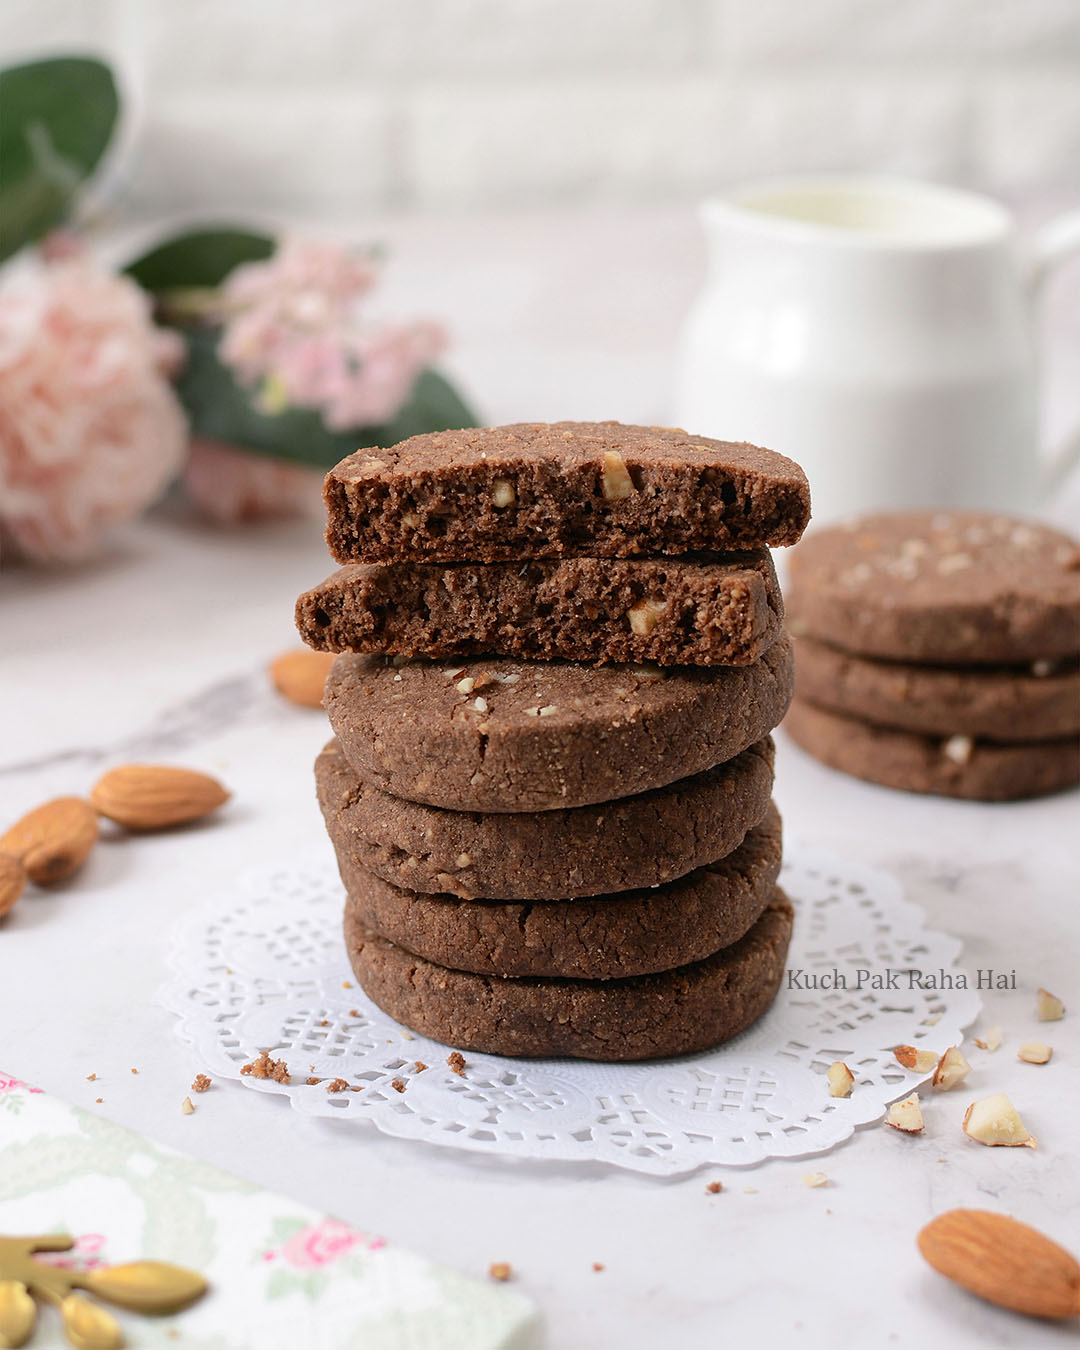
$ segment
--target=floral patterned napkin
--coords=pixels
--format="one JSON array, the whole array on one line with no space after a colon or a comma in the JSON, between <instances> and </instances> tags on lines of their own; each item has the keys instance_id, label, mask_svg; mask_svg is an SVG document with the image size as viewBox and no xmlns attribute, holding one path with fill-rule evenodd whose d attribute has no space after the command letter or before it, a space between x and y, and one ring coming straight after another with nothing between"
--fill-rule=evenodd
<instances>
[{"instance_id":1,"label":"floral patterned napkin","mask_svg":"<svg viewBox=\"0 0 1080 1350\"><path fill-rule=\"evenodd\" d=\"M67 1232L77 1237L74 1249L41 1258L86 1268L152 1257L193 1268L210 1280L210 1294L177 1316L152 1318L117 1312L131 1348L187 1347L191 1350L353 1350L530 1350L539 1343L538 1318L530 1302L513 1291L460 1275L290 1200L266 1191L39 1091L0 1072L0 1232L13 1235ZM32 1348L63 1344L54 1308L42 1308Z\"/></svg>"}]
</instances>

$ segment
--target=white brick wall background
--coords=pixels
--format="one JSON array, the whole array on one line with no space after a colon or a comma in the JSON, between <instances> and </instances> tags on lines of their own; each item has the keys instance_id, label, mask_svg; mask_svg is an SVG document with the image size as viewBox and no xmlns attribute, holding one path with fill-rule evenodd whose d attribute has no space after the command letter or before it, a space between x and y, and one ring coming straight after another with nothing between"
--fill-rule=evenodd
<instances>
[{"instance_id":1,"label":"white brick wall background","mask_svg":"<svg viewBox=\"0 0 1080 1350\"><path fill-rule=\"evenodd\" d=\"M122 205L134 212L235 209L347 216L357 211L526 206L552 203L685 201L749 176L791 171L850 168L903 171L986 188L1010 197L1080 194L1080 0L0 0L0 60L69 48L93 49L112 57L124 73L134 113L121 177Z\"/></svg>"}]
</instances>

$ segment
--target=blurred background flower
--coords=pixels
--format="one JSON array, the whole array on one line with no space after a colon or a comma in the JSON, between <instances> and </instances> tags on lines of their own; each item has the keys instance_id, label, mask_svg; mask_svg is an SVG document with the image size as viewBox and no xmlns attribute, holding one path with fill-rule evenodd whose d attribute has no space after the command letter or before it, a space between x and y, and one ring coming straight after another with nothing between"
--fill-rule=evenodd
<instances>
[{"instance_id":1,"label":"blurred background flower","mask_svg":"<svg viewBox=\"0 0 1080 1350\"><path fill-rule=\"evenodd\" d=\"M97 60L63 56L0 70L0 258L18 278L0 286L0 538L22 558L39 562L84 559L105 545L111 528L141 513L181 477L187 504L218 525L308 513L317 502L321 471L360 445L390 444L410 434L476 424L474 414L432 366L448 345L444 328L432 320L399 321L375 316L368 304L379 277L376 256L338 242L225 228L185 230L153 248L117 275L94 262L78 226L81 192L108 151L121 106L109 66Z\"/></svg>"},{"instance_id":2,"label":"blurred background flower","mask_svg":"<svg viewBox=\"0 0 1080 1350\"><path fill-rule=\"evenodd\" d=\"M77 560L95 552L109 528L130 518L158 499L184 463L187 441L186 419L168 378L183 360L183 344L177 335L153 325L149 300L134 282L103 270L85 257L45 263L0 289L0 534L24 556L34 560Z\"/></svg>"}]
</instances>

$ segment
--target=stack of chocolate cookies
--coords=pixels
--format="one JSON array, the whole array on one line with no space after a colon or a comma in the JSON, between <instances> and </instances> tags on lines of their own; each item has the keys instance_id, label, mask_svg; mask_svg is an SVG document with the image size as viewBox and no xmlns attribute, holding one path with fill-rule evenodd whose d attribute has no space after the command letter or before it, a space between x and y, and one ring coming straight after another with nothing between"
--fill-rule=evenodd
<instances>
[{"instance_id":1,"label":"stack of chocolate cookies","mask_svg":"<svg viewBox=\"0 0 1080 1350\"><path fill-rule=\"evenodd\" d=\"M347 892L345 933L350 961L363 989L385 1011L417 1032L458 1047L495 1053L631 1060L700 1050L735 1035L768 1008L779 986L792 924L792 907L776 885L781 859L781 823L772 802L773 748L769 733L786 712L793 688L792 656L769 546L795 543L809 517L809 491L799 466L765 449L694 438L674 429L564 422L432 434L348 457L327 476L328 543L343 568L297 601L297 627L310 646L339 653L326 685L325 703L335 735L316 765L319 799Z\"/></svg>"},{"instance_id":2,"label":"stack of chocolate cookies","mask_svg":"<svg viewBox=\"0 0 1080 1350\"><path fill-rule=\"evenodd\" d=\"M797 636L798 694L784 726L797 743L830 766L891 788L983 800L1012 800L1056 791L1080 782L1080 545L1061 532L1030 522L981 512L883 514L812 534L796 549L791 562L789 625Z\"/></svg>"}]
</instances>

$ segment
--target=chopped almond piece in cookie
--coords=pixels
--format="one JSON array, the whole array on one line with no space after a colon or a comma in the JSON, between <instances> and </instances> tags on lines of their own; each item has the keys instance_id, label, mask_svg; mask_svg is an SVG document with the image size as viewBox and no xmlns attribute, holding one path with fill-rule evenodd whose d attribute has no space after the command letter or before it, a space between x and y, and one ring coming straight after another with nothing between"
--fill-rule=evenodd
<instances>
[{"instance_id":1,"label":"chopped almond piece in cookie","mask_svg":"<svg viewBox=\"0 0 1080 1350\"><path fill-rule=\"evenodd\" d=\"M935 1069L932 1081L932 1087L941 1090L948 1090L960 1083L967 1075L971 1067L966 1058L957 1047L949 1047L941 1057Z\"/></svg>"},{"instance_id":2,"label":"chopped almond piece in cookie","mask_svg":"<svg viewBox=\"0 0 1080 1350\"><path fill-rule=\"evenodd\" d=\"M969 1104L962 1123L963 1130L971 1138L987 1146L1029 1147L1035 1149L1037 1145L1035 1138L1027 1130L1015 1108L1006 1094L999 1093Z\"/></svg>"},{"instance_id":3,"label":"chopped almond piece in cookie","mask_svg":"<svg viewBox=\"0 0 1080 1350\"><path fill-rule=\"evenodd\" d=\"M829 1068L826 1075L830 1096L838 1098L845 1098L850 1096L854 1085L854 1077L849 1068L841 1061L835 1061Z\"/></svg>"},{"instance_id":4,"label":"chopped almond piece in cookie","mask_svg":"<svg viewBox=\"0 0 1080 1350\"><path fill-rule=\"evenodd\" d=\"M466 1061L464 1057L460 1052L455 1050L447 1058L446 1062L452 1072L462 1077L466 1066Z\"/></svg>"},{"instance_id":5,"label":"chopped almond piece in cookie","mask_svg":"<svg viewBox=\"0 0 1080 1350\"><path fill-rule=\"evenodd\" d=\"M200 1072L196 1076L191 1085L192 1092L200 1093L206 1092L210 1088L212 1080L205 1074Z\"/></svg>"},{"instance_id":6,"label":"chopped almond piece in cookie","mask_svg":"<svg viewBox=\"0 0 1080 1350\"><path fill-rule=\"evenodd\" d=\"M1040 1021L1053 1021L1060 1020L1064 1017L1065 1007L1061 999L1041 987L1037 992L1036 1018Z\"/></svg>"},{"instance_id":7,"label":"chopped almond piece in cookie","mask_svg":"<svg viewBox=\"0 0 1080 1350\"><path fill-rule=\"evenodd\" d=\"M285 1060L273 1060L268 1051L262 1050L255 1060L241 1067L241 1075L253 1077L259 1079L270 1079L279 1083L286 1084L291 1080Z\"/></svg>"},{"instance_id":8,"label":"chopped almond piece in cookie","mask_svg":"<svg viewBox=\"0 0 1080 1350\"><path fill-rule=\"evenodd\" d=\"M902 1132L914 1134L923 1131L924 1125L919 1098L917 1093L889 1106L885 1118L886 1124Z\"/></svg>"},{"instance_id":9,"label":"chopped almond piece in cookie","mask_svg":"<svg viewBox=\"0 0 1080 1350\"><path fill-rule=\"evenodd\" d=\"M987 1029L982 1037L973 1037L974 1044L981 1049L991 1052L998 1050L1003 1042L1003 1033L1001 1027L994 1026Z\"/></svg>"},{"instance_id":10,"label":"chopped almond piece in cookie","mask_svg":"<svg viewBox=\"0 0 1080 1350\"><path fill-rule=\"evenodd\" d=\"M894 1055L896 1059L904 1068L922 1073L930 1072L937 1065L939 1057L936 1052L927 1050L920 1050L910 1045L901 1045L894 1048Z\"/></svg>"},{"instance_id":11,"label":"chopped almond piece in cookie","mask_svg":"<svg viewBox=\"0 0 1080 1350\"><path fill-rule=\"evenodd\" d=\"M510 1264L506 1262L494 1262L489 1268L489 1276L496 1281L505 1282L511 1278L513 1272Z\"/></svg>"},{"instance_id":12,"label":"chopped almond piece in cookie","mask_svg":"<svg viewBox=\"0 0 1080 1350\"><path fill-rule=\"evenodd\" d=\"M1018 1052L1018 1058L1023 1062L1040 1065L1048 1063L1052 1056L1053 1050L1048 1044L1036 1042L1029 1042L1021 1045Z\"/></svg>"}]
</instances>

